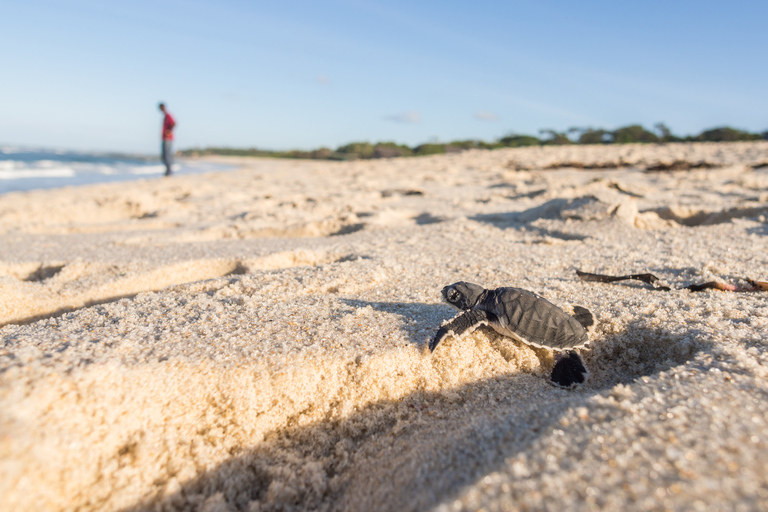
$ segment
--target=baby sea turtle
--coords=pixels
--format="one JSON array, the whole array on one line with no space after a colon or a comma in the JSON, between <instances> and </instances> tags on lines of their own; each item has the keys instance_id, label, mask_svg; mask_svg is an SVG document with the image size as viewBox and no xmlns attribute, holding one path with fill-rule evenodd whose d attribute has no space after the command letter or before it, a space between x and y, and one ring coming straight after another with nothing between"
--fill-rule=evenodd
<instances>
[{"instance_id":1,"label":"baby sea turtle","mask_svg":"<svg viewBox=\"0 0 768 512\"><path fill-rule=\"evenodd\" d=\"M588 373L581 357L573 349L585 346L589 341L588 330L594 326L595 320L591 312L583 307L575 306L573 317L540 296L527 290L510 287L503 287L489 290L475 284L464 282L458 282L443 288L442 294L447 303L463 312L440 327L436 334L429 344L430 351L434 351L438 344L449 336L459 337L474 330L482 325L488 325L503 336L507 336L533 346L551 349L557 352L551 378L553 383L561 387L571 388L585 381Z\"/></svg>"}]
</instances>

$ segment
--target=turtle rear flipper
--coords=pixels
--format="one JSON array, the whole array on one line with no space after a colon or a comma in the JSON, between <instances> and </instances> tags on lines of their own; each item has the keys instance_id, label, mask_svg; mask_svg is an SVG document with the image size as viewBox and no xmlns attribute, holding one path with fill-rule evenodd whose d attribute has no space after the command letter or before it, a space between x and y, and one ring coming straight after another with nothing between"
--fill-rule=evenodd
<instances>
[{"instance_id":1,"label":"turtle rear flipper","mask_svg":"<svg viewBox=\"0 0 768 512\"><path fill-rule=\"evenodd\" d=\"M554 384L560 387L567 388L571 388L577 385L585 382L588 375L588 372L580 356L574 351L569 351L563 354L556 354L555 358L556 362L551 375L551 379Z\"/></svg>"},{"instance_id":2,"label":"turtle rear flipper","mask_svg":"<svg viewBox=\"0 0 768 512\"><path fill-rule=\"evenodd\" d=\"M594 315L587 309L583 307L579 306L574 306L573 311L574 311L573 318L577 320L582 326L585 330L590 331L595 327L596 321Z\"/></svg>"}]
</instances>

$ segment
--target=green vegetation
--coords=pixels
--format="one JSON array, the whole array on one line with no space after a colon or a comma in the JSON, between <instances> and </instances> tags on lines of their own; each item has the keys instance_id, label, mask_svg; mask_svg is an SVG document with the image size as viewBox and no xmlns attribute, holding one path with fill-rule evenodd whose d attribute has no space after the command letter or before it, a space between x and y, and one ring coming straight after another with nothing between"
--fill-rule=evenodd
<instances>
[{"instance_id":1,"label":"green vegetation","mask_svg":"<svg viewBox=\"0 0 768 512\"><path fill-rule=\"evenodd\" d=\"M542 139L542 144L547 145L567 145L573 143L568 136L566 132L558 132L554 130L550 129L543 129L539 132L547 138Z\"/></svg>"},{"instance_id":2,"label":"green vegetation","mask_svg":"<svg viewBox=\"0 0 768 512\"><path fill-rule=\"evenodd\" d=\"M609 131L602 129L594 129L590 127L583 128L576 127L569 129L568 133L575 137L577 137L575 141L578 144L600 144L613 142L613 135Z\"/></svg>"},{"instance_id":3,"label":"green vegetation","mask_svg":"<svg viewBox=\"0 0 768 512\"><path fill-rule=\"evenodd\" d=\"M640 125L632 125L616 129L612 134L613 138L613 142L621 144L626 143L652 143L659 142L659 137L655 134L647 130Z\"/></svg>"},{"instance_id":4,"label":"green vegetation","mask_svg":"<svg viewBox=\"0 0 768 512\"><path fill-rule=\"evenodd\" d=\"M664 123L657 123L651 131L638 124L621 127L611 131L599 128L585 127L573 127L564 132L547 129L540 130L541 137L523 134L511 133L493 142L488 142L471 139L441 143L433 142L411 147L393 142L381 142L373 144L369 142L353 142L339 147L335 150L324 147L310 151L295 150L285 151L273 151L254 148L246 149L219 147L213 147L202 149L189 149L179 152L184 156L214 155L237 156L251 156L332 160L347 160L402 157L454 153L469 149L487 149L547 145L584 144L666 143L698 141L707 142L722 142L768 140L768 131L760 134L745 131L725 126L706 130L697 135L681 137L674 135Z\"/></svg>"},{"instance_id":5,"label":"green vegetation","mask_svg":"<svg viewBox=\"0 0 768 512\"><path fill-rule=\"evenodd\" d=\"M511 134L498 140L499 147L517 147L532 146L541 145L542 143L541 139L533 136L527 135L523 135Z\"/></svg>"},{"instance_id":6,"label":"green vegetation","mask_svg":"<svg viewBox=\"0 0 768 512\"><path fill-rule=\"evenodd\" d=\"M355 142L339 147L330 159L341 159L345 160L379 158L387 158L403 156L410 156L414 154L414 149L404 145L399 145L393 142L388 142L378 143L374 145L367 142Z\"/></svg>"},{"instance_id":7,"label":"green vegetation","mask_svg":"<svg viewBox=\"0 0 768 512\"><path fill-rule=\"evenodd\" d=\"M764 138L765 134L755 134L739 130L729 127L720 127L708 130L703 132L696 137L696 140L713 142L728 141L742 141L759 140Z\"/></svg>"}]
</instances>

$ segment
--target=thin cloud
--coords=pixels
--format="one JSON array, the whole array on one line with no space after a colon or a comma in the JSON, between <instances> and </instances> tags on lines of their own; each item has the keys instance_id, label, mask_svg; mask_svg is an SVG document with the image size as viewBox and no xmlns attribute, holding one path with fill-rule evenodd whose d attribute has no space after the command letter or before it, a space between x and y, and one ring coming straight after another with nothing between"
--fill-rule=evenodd
<instances>
[{"instance_id":1,"label":"thin cloud","mask_svg":"<svg viewBox=\"0 0 768 512\"><path fill-rule=\"evenodd\" d=\"M493 112L487 111L476 111L474 114L474 118L478 120L494 122L499 120L499 116Z\"/></svg>"},{"instance_id":2,"label":"thin cloud","mask_svg":"<svg viewBox=\"0 0 768 512\"><path fill-rule=\"evenodd\" d=\"M329 80L327 76L322 74L318 74L316 78L317 82L321 84L326 85L329 83Z\"/></svg>"},{"instance_id":3,"label":"thin cloud","mask_svg":"<svg viewBox=\"0 0 768 512\"><path fill-rule=\"evenodd\" d=\"M387 116L384 119L386 120L404 124L415 124L421 122L421 117L419 111L408 111L400 113Z\"/></svg>"}]
</instances>

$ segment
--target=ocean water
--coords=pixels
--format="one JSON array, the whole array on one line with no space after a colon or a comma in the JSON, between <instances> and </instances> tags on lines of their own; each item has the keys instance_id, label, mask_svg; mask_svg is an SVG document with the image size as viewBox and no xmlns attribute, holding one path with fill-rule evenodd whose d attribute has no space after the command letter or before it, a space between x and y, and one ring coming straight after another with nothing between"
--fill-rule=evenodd
<instances>
[{"instance_id":1,"label":"ocean water","mask_svg":"<svg viewBox=\"0 0 768 512\"><path fill-rule=\"evenodd\" d=\"M0 194L10 192L109 182L136 180L163 176L166 169L158 157L146 157L134 155L77 152L4 146L0 146ZM180 175L233 169L234 166L189 160L176 160L173 166L173 172Z\"/></svg>"}]
</instances>

